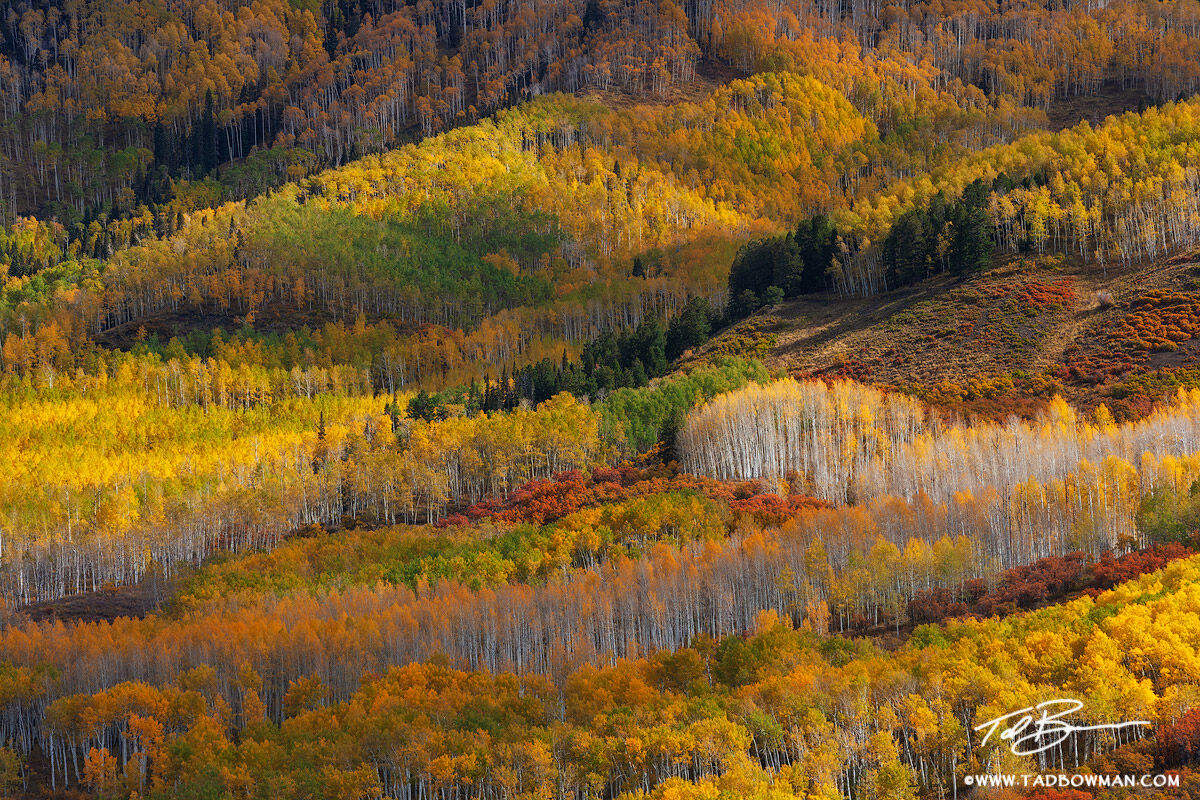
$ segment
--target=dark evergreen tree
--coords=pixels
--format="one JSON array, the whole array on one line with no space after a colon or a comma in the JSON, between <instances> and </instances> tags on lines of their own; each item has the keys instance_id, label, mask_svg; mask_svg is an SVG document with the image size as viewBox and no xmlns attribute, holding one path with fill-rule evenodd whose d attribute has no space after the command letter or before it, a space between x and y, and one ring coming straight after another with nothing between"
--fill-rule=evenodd
<instances>
[{"instance_id":1,"label":"dark evergreen tree","mask_svg":"<svg viewBox=\"0 0 1200 800\"><path fill-rule=\"evenodd\" d=\"M920 210L912 210L900 216L892 226L882 245L882 255L888 284L893 287L907 285L926 278L927 246L925 239L925 225Z\"/></svg>"},{"instance_id":2,"label":"dark evergreen tree","mask_svg":"<svg viewBox=\"0 0 1200 800\"><path fill-rule=\"evenodd\" d=\"M839 241L837 230L827 216L818 214L803 222L798 226L795 236L802 267L798 282L791 285L782 285L785 291L791 290L788 295L823 292L827 287L827 273L838 251Z\"/></svg>"},{"instance_id":3,"label":"dark evergreen tree","mask_svg":"<svg viewBox=\"0 0 1200 800\"><path fill-rule=\"evenodd\" d=\"M647 371L641 359L636 358L628 372L629 374L627 385L636 388L644 386L648 383L648 378Z\"/></svg>"},{"instance_id":4,"label":"dark evergreen tree","mask_svg":"<svg viewBox=\"0 0 1200 800\"><path fill-rule=\"evenodd\" d=\"M924 266L925 276L946 271L949 267L949 243L954 232L948 227L954 211L947 202L944 193L940 191L932 199L920 217L923 228L923 240L925 244Z\"/></svg>"},{"instance_id":5,"label":"dark evergreen tree","mask_svg":"<svg viewBox=\"0 0 1200 800\"><path fill-rule=\"evenodd\" d=\"M953 232L950 243L950 268L957 273L979 270L987 265L993 249L992 231L986 208L987 201L990 194L988 186L981 180L977 179L964 190L962 200L956 205L953 220Z\"/></svg>"},{"instance_id":6,"label":"dark evergreen tree","mask_svg":"<svg viewBox=\"0 0 1200 800\"><path fill-rule=\"evenodd\" d=\"M391 430L394 434L400 427L400 410L399 405L395 396L393 396L392 400L385 405L385 412L389 418L391 426Z\"/></svg>"},{"instance_id":7,"label":"dark evergreen tree","mask_svg":"<svg viewBox=\"0 0 1200 800\"><path fill-rule=\"evenodd\" d=\"M219 163L217 128L215 116L213 95L211 90L206 90L204 108L201 117L193 126L191 141L191 168L196 175L202 177L212 171Z\"/></svg>"},{"instance_id":8,"label":"dark evergreen tree","mask_svg":"<svg viewBox=\"0 0 1200 800\"><path fill-rule=\"evenodd\" d=\"M442 404L436 397L429 394L426 390L422 389L410 400L407 407L408 416L413 419L418 419L430 422L445 418L445 410Z\"/></svg>"},{"instance_id":9,"label":"dark evergreen tree","mask_svg":"<svg viewBox=\"0 0 1200 800\"><path fill-rule=\"evenodd\" d=\"M711 335L714 313L707 299L697 297L689 300L679 314L671 320L666 333L665 354L666 358L672 361L678 358L685 352L706 342Z\"/></svg>"},{"instance_id":10,"label":"dark evergreen tree","mask_svg":"<svg viewBox=\"0 0 1200 800\"><path fill-rule=\"evenodd\" d=\"M743 289L739 294L731 297L727 307L727 316L732 320L740 320L752 314L762 306L762 302L757 294L749 289Z\"/></svg>"},{"instance_id":11,"label":"dark evergreen tree","mask_svg":"<svg viewBox=\"0 0 1200 800\"><path fill-rule=\"evenodd\" d=\"M673 407L664 420L660 427L654 452L665 465L678 460L678 434L686 422L687 414L684 408L678 407Z\"/></svg>"},{"instance_id":12,"label":"dark evergreen tree","mask_svg":"<svg viewBox=\"0 0 1200 800\"><path fill-rule=\"evenodd\" d=\"M728 285L730 298L736 298L748 291L757 297L770 285L774 284L775 270L775 260L769 244L772 240L767 239L749 243L740 249L731 267Z\"/></svg>"},{"instance_id":13,"label":"dark evergreen tree","mask_svg":"<svg viewBox=\"0 0 1200 800\"><path fill-rule=\"evenodd\" d=\"M635 361L640 361L648 375L655 376L664 374L668 365L666 354L666 339L664 327L657 318L647 318L642 321L629 337L628 358L623 361L631 365Z\"/></svg>"},{"instance_id":14,"label":"dark evergreen tree","mask_svg":"<svg viewBox=\"0 0 1200 800\"><path fill-rule=\"evenodd\" d=\"M472 417L481 411L483 407L484 399L478 383L474 377L472 377L464 403L466 416Z\"/></svg>"}]
</instances>

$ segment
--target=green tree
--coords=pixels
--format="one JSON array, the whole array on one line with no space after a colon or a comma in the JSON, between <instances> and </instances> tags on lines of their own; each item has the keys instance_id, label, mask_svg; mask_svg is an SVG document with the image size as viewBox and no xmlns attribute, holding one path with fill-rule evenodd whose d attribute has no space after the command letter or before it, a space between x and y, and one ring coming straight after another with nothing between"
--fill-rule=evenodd
<instances>
[{"instance_id":1,"label":"green tree","mask_svg":"<svg viewBox=\"0 0 1200 800\"><path fill-rule=\"evenodd\" d=\"M823 291L827 288L826 275L838 251L839 243L838 232L828 217L822 214L818 214L799 224L795 236L802 266L799 280L793 284L788 296L796 294L809 294Z\"/></svg>"},{"instance_id":2,"label":"green tree","mask_svg":"<svg viewBox=\"0 0 1200 800\"><path fill-rule=\"evenodd\" d=\"M430 394L422 388L414 397L410 399L407 408L408 416L413 419L418 419L430 422L445 418L445 410L440 400Z\"/></svg>"},{"instance_id":3,"label":"green tree","mask_svg":"<svg viewBox=\"0 0 1200 800\"><path fill-rule=\"evenodd\" d=\"M680 357L683 353L700 345L707 341L711 335L714 313L707 299L697 297L689 300L680 313L671 320L666 333L665 352L666 358L672 361Z\"/></svg>"}]
</instances>

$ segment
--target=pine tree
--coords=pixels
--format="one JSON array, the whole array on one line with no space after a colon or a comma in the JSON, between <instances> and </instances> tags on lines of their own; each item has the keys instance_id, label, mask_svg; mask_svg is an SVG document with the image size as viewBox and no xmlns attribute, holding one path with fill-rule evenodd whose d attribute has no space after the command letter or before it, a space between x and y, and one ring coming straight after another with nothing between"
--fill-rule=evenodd
<instances>
[{"instance_id":1,"label":"pine tree","mask_svg":"<svg viewBox=\"0 0 1200 800\"><path fill-rule=\"evenodd\" d=\"M666 333L665 357L673 362L685 352L699 346L709 339L714 315L710 305L706 299L697 297L690 299L678 315L671 320Z\"/></svg>"}]
</instances>

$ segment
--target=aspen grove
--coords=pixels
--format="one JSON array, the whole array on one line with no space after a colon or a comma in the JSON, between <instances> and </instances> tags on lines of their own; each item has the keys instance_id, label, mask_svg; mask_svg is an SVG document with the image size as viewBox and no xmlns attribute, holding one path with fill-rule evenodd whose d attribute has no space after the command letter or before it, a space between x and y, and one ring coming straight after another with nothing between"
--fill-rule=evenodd
<instances>
[{"instance_id":1,"label":"aspen grove","mask_svg":"<svg viewBox=\"0 0 1200 800\"><path fill-rule=\"evenodd\" d=\"M593 800L1200 800L1200 0L0 0L0 798L19 800ZM1053 723L1003 715L1068 696L1083 705ZM1073 785L1021 785L1020 778L1069 778ZM1016 727L983 733L999 717Z\"/></svg>"}]
</instances>

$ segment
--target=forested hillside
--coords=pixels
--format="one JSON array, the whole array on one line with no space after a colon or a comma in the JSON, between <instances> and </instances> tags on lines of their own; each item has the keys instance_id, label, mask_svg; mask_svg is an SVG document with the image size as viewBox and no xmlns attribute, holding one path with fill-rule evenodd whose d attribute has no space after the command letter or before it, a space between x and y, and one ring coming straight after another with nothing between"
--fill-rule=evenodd
<instances>
[{"instance_id":1,"label":"forested hillside","mask_svg":"<svg viewBox=\"0 0 1200 800\"><path fill-rule=\"evenodd\" d=\"M3 154L10 170L19 169L3 190L11 214L51 206L84 222L95 213L120 213L139 203L156 204L174 193L173 180L212 178L226 190L246 194L321 164L336 164L479 116L546 91L620 90L660 97L702 79L698 65L716 60L748 72L795 62L806 72L811 60L838 50L866 74L842 73L842 88L894 124L892 98L871 85L881 76L911 96L921 85L975 101L1046 108L1059 99L1093 93L1109 81L1136 88L1157 103L1196 89L1196 5L1190 1L1168 4L1131 0L1102 5L1021 3L997 7L972 4L881 6L858 2L836 7L798 2L775 6L753 2L627 4L605 0L555 0L540 4L517 3L223 2L184 0L43 2L5 2L2 74L5 86Z\"/></svg>"},{"instance_id":2,"label":"forested hillside","mask_svg":"<svg viewBox=\"0 0 1200 800\"><path fill-rule=\"evenodd\" d=\"M802 798L885 800L1200 798L1200 266L1200 5L1197 1L905 2L522 0L2 0L0 75L0 797L125 799ZM1021 754L977 726L1007 712L1068 695L1084 703L1061 741ZM989 794L976 777L1051 773L1179 779L1138 789L1012 787Z\"/></svg>"},{"instance_id":3,"label":"forested hillside","mask_svg":"<svg viewBox=\"0 0 1200 800\"><path fill-rule=\"evenodd\" d=\"M752 794L779 780L884 796L950 796L960 776L1003 756L972 739L972 722L1049 690L1085 697L1094 714L1154 719L1152 736L1087 734L1052 757L1102 772L1129 758L1172 769L1188 762L1169 744L1194 726L1196 583L1197 453L1172 451L1200 399L1189 395L1154 419L1126 426L1077 419L1064 407L1032 429L943 431L969 464L972 442L1013 437L1012 469L1039 472L1009 489L885 495L854 505L831 506L804 496L800 472L771 490L687 476L669 469L595 468L528 485L506 502L477 505L445 527L310 532L265 554L228 557L190 576L170 606L143 619L43 624L13 618L0 637L6 655L4 723L16 761L41 753L52 785L88 785L99 794L185 796L207 785L222 793L299 781L352 796L420 794L430 784L467 794L488 794L509 780L603 792L701 793L730 780ZM914 452L945 462L936 445L921 445L922 414L907 400L905 413L860 386L795 397L794 419L832 437L844 429L822 413L822 402L855 403L854 424L875 428L881 443L913 436ZM925 620L975 614L992 619L921 628L896 652L834 634L892 635ZM1107 441L1161 448L1130 463L1110 454L1101 466L1063 456ZM742 389L697 411L685 432L740 399L769 389ZM870 471L900 487L909 478L904 456L880 461ZM376 737L422 737L418 749L375 748ZM1083 592L1089 596L1026 616L997 618ZM810 451L830 469L842 469L835 445ZM811 736L828 742L819 753L796 747ZM1165 565L1166 569L1104 594L1104 589ZM309 738L338 744L306 757ZM854 676L873 675L868 704ZM486 711L510 692L517 707ZM1041 451L1024 463L1035 436ZM1076 666L1068 652L1090 654Z\"/></svg>"}]
</instances>

